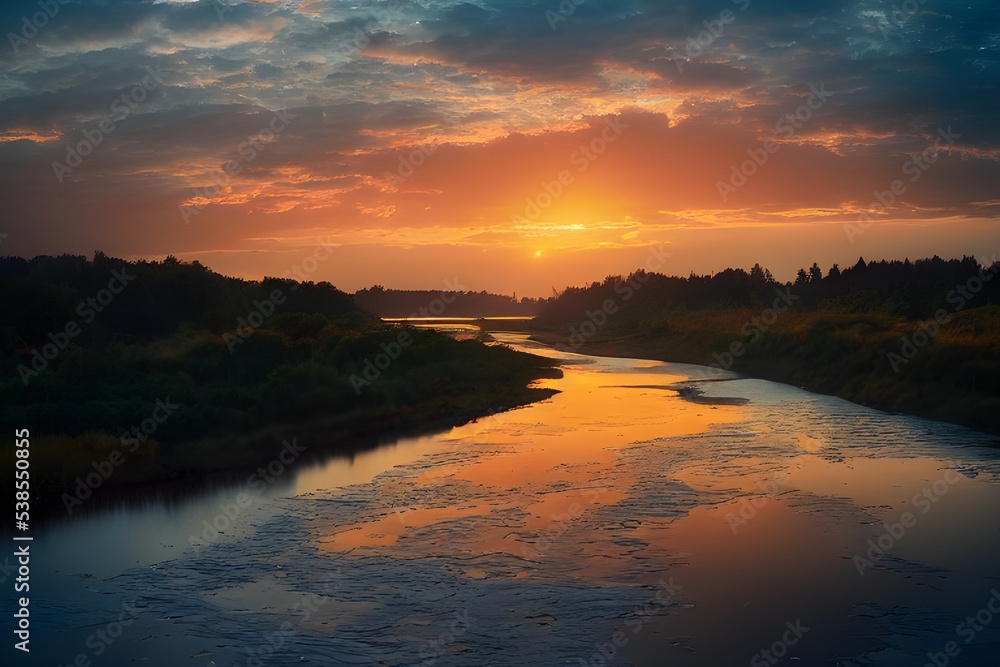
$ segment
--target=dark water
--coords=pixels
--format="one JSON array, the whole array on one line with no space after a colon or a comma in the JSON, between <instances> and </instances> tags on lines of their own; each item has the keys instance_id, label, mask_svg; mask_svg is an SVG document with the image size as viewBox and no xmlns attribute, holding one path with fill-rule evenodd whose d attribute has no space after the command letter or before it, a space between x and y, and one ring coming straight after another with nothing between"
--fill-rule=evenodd
<instances>
[{"instance_id":1,"label":"dark water","mask_svg":"<svg viewBox=\"0 0 1000 667\"><path fill-rule=\"evenodd\" d=\"M991 598L1000 586L1000 459L988 436L947 424L887 414L771 382L743 379L709 383L702 367L636 360L585 357L540 350L569 360L563 378L544 382L562 392L547 401L450 430L318 465L292 463L270 482L249 480L169 502L154 499L54 522L37 534L32 547L32 654L9 664L222 665L923 665L933 658L954 665L993 665L1000 652L1000 615L990 611ZM701 387L708 402L693 403L678 396L677 385ZM514 334L497 336L518 347L541 349Z\"/></svg>"}]
</instances>

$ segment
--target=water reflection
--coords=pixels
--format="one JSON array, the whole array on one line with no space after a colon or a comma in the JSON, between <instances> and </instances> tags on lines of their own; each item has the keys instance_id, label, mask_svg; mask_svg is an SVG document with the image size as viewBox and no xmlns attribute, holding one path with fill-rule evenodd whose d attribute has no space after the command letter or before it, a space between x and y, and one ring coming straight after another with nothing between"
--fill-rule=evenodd
<instances>
[{"instance_id":1,"label":"water reflection","mask_svg":"<svg viewBox=\"0 0 1000 667\"><path fill-rule=\"evenodd\" d=\"M298 466L257 495L201 553L191 554L189 542L231 502L241 486L223 486L175 501L116 507L52 526L39 540L39 560L53 625L103 609L96 596L138 595L153 609L117 650L130 659L170 650L183 652L172 665L242 660L268 630L290 621L295 629L278 660L399 665L419 663L419 640L439 634L436 617L472 609L475 620L461 644L438 659L440 665L572 664L593 654L593 642L611 638L665 579L682 587L679 599L648 614L608 664L742 665L798 618L811 628L794 649L806 665L862 657L872 664L913 657L947 639L959 617L995 583L1000 537L999 460L988 436L954 426L883 413L782 385L730 376L723 382L699 383L705 402L688 401L680 388L710 376L703 367L624 359L599 359L543 348L516 334L494 334L500 341L565 361L565 375L539 383L561 392L545 401L428 436L357 454ZM322 590L322 610L304 619L293 612L303 594ZM916 521L889 544L882 534L909 511ZM170 636L181 628L202 627L208 618L211 627L191 634L180 650ZM881 538L886 546L876 559L868 549ZM861 572L856 556L872 561ZM746 398L745 405L714 399Z\"/></svg>"}]
</instances>

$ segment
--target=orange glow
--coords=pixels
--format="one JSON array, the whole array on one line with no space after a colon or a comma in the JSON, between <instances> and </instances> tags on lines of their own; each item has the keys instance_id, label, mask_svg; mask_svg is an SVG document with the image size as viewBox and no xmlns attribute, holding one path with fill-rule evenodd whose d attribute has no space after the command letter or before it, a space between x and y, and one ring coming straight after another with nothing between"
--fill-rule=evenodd
<instances>
[{"instance_id":1,"label":"orange glow","mask_svg":"<svg viewBox=\"0 0 1000 667\"><path fill-rule=\"evenodd\" d=\"M38 143L42 142L57 141L63 137L62 133L58 132L54 130L47 133L43 133L27 128L10 128L0 132L0 143L19 141L29 141Z\"/></svg>"},{"instance_id":2,"label":"orange glow","mask_svg":"<svg viewBox=\"0 0 1000 667\"><path fill-rule=\"evenodd\" d=\"M410 505L361 523L329 528L321 542L323 550L337 552L362 549L393 555L409 549L460 549L473 556L501 552L522 556L544 555L543 537L581 522L600 508L626 500L635 481L629 473L607 476L633 443L706 432L713 426L741 421L745 414L741 406L696 406L678 398L675 390L659 388L684 379L678 375L636 372L624 376L589 371L584 366L560 379L543 381L540 385L556 388L575 398L565 405L558 393L545 406L552 418L544 425L531 423L532 439L524 440L520 419L530 419L530 411L507 413L454 429L449 437L466 446L475 442L479 455L469 463L443 464L404 484L407 495L417 486L489 489L484 497L448 507ZM598 575L607 552L618 548L602 537L596 546L584 548L584 558L574 566L580 574ZM474 527L462 544L441 545L439 531L451 521ZM609 440L606 430L595 426L612 420L616 436ZM611 378L628 381L628 386L608 386ZM468 571L467 576L486 576L490 573ZM588 420L594 420L595 428L588 428Z\"/></svg>"}]
</instances>

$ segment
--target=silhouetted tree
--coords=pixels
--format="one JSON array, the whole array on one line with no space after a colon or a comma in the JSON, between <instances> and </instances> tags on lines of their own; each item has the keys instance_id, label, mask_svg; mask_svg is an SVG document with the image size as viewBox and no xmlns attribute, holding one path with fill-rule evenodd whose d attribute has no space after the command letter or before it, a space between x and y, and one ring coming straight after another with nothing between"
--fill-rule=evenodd
<instances>
[{"instance_id":1,"label":"silhouetted tree","mask_svg":"<svg viewBox=\"0 0 1000 667\"><path fill-rule=\"evenodd\" d=\"M818 265L815 261L809 270L809 274L810 282L814 283L818 283L823 279L822 271Z\"/></svg>"}]
</instances>

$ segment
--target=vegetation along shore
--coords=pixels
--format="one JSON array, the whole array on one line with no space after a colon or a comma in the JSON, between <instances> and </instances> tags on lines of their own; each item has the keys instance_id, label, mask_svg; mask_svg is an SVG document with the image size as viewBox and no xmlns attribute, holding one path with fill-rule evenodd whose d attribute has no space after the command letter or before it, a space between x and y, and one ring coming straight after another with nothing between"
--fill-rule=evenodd
<instances>
[{"instance_id":1,"label":"vegetation along shore","mask_svg":"<svg viewBox=\"0 0 1000 667\"><path fill-rule=\"evenodd\" d=\"M800 270L794 282L780 283L758 264L749 271L733 268L710 276L671 277L642 271L578 288L569 288L543 307L532 324L534 339L580 353L634 357L700 364L791 384L885 410L901 412L959 423L994 433L1000 432L1000 262L972 257L948 260L936 257L914 261L863 261L843 270L835 265L826 273L816 265Z\"/></svg>"}]
</instances>

